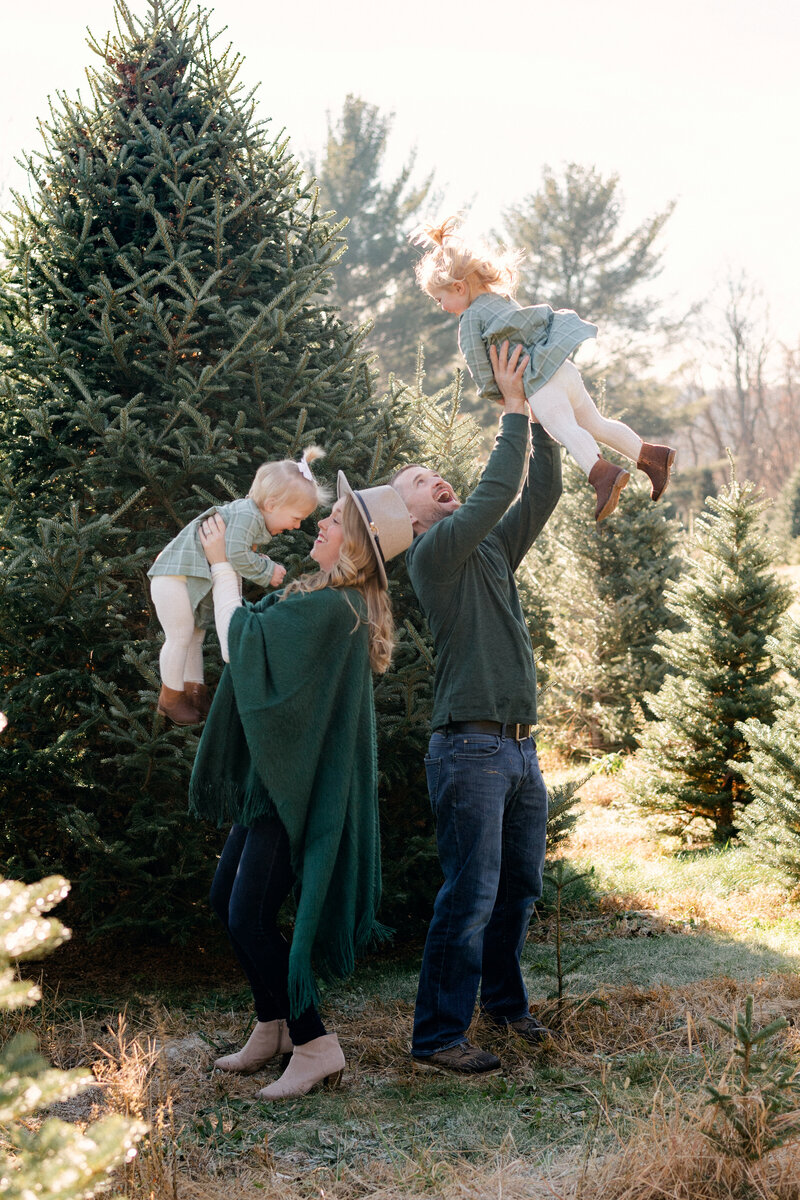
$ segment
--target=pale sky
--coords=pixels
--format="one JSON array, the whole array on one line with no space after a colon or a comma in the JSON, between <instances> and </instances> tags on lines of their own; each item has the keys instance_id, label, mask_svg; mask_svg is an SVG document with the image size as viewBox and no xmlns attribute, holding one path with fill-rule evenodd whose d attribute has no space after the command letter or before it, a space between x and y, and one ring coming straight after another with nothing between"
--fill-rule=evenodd
<instances>
[{"instance_id":1,"label":"pale sky","mask_svg":"<svg viewBox=\"0 0 800 1200\"><path fill-rule=\"evenodd\" d=\"M675 200L679 203L665 233L665 268L658 291L673 296L676 310L708 297L730 272L745 271L762 288L770 304L774 336L794 346L800 341L800 166L797 161L800 108L800 4L792 0L669 0L662 6L647 0L510 0L491 5L468 0L407 0L393 5L374 0L258 0L219 0L212 21L246 57L242 79L260 85L260 111L290 135L294 151L304 160L324 145L327 113L337 114L348 91L396 114L390 153L397 166L415 144L420 175L434 169L448 210L471 204L471 222L487 231L498 224L502 210L538 189L544 163L555 169L572 160L620 176L630 226ZM47 95L58 89L74 94L92 57L84 43L85 28L102 35L113 23L113 0L17 0L13 13L4 12L0 53L0 183L15 187L23 180L13 156L38 145L36 118L47 113ZM130 0L133 12L145 12L147 0Z\"/></svg>"}]
</instances>

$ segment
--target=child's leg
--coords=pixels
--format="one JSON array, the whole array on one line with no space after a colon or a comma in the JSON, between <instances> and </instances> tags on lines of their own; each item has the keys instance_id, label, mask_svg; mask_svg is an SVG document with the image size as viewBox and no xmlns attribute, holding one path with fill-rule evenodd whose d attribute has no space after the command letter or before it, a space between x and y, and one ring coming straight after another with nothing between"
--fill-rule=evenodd
<instances>
[{"instance_id":1,"label":"child's leg","mask_svg":"<svg viewBox=\"0 0 800 1200\"><path fill-rule=\"evenodd\" d=\"M180 692L184 690L185 669L188 655L195 635L194 617L184 576L156 576L151 579L151 594L157 616L166 636L160 654L160 670L162 682L166 687Z\"/></svg>"},{"instance_id":2,"label":"child's leg","mask_svg":"<svg viewBox=\"0 0 800 1200\"><path fill-rule=\"evenodd\" d=\"M561 377L562 371L564 382L576 420L583 429L587 431L599 442L617 451L637 464L643 444L641 438L628 426L622 422L606 418L601 415L587 391L579 371L571 361L566 361L556 374Z\"/></svg>"},{"instance_id":3,"label":"child's leg","mask_svg":"<svg viewBox=\"0 0 800 1200\"><path fill-rule=\"evenodd\" d=\"M569 377L564 369L568 364L564 363L550 380L529 397L530 409L550 435L564 445L588 477L600 454L597 443L591 433L578 424L568 389ZM579 381L580 375L575 371Z\"/></svg>"},{"instance_id":4,"label":"child's leg","mask_svg":"<svg viewBox=\"0 0 800 1200\"><path fill-rule=\"evenodd\" d=\"M204 683L203 647L203 643L206 631L205 629L195 627L185 660L184 675L185 682Z\"/></svg>"}]
</instances>

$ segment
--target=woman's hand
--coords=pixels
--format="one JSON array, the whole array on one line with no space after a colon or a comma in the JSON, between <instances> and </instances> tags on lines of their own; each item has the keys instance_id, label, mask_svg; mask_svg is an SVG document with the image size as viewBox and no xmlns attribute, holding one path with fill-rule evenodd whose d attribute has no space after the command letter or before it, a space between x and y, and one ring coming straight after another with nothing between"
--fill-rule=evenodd
<instances>
[{"instance_id":1,"label":"woman's hand","mask_svg":"<svg viewBox=\"0 0 800 1200\"><path fill-rule=\"evenodd\" d=\"M224 521L219 515L215 513L200 524L199 531L199 537L206 558L209 564L221 563L227 561L225 542L225 534L226 526Z\"/></svg>"}]
</instances>

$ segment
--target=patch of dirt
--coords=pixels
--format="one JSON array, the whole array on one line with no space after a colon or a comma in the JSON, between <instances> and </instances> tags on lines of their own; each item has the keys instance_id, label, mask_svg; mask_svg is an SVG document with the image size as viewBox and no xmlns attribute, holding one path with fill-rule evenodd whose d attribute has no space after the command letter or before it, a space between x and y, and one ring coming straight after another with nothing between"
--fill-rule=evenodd
<instances>
[{"instance_id":1,"label":"patch of dirt","mask_svg":"<svg viewBox=\"0 0 800 1200\"><path fill-rule=\"evenodd\" d=\"M236 990L244 986L243 976L230 948L225 944L210 940L204 944L188 946L139 946L111 938L90 942L78 931L74 931L72 938L46 959L24 966L29 977L40 976L47 990L57 990L62 997L72 994L85 996L94 993L112 997L125 996L128 992L179 991L201 985L204 993L218 988Z\"/></svg>"}]
</instances>

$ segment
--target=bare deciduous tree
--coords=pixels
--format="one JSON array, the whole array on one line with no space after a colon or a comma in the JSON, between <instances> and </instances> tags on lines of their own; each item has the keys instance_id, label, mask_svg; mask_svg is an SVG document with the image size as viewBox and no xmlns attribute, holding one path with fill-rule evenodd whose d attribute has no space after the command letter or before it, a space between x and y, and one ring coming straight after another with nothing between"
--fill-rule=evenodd
<instances>
[{"instance_id":1,"label":"bare deciduous tree","mask_svg":"<svg viewBox=\"0 0 800 1200\"><path fill-rule=\"evenodd\" d=\"M712 374L702 382L695 380L688 390L694 398L696 415L686 432L687 449L695 464L726 464L726 449L730 447L737 460L739 477L753 481L774 497L800 457L800 432L796 404L800 363L800 352L776 345L771 337L769 307L761 289L744 273L728 278L720 331L707 342L711 349L706 370Z\"/></svg>"}]
</instances>

